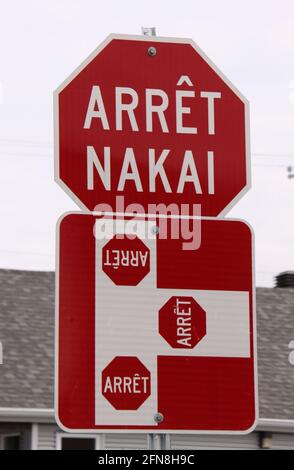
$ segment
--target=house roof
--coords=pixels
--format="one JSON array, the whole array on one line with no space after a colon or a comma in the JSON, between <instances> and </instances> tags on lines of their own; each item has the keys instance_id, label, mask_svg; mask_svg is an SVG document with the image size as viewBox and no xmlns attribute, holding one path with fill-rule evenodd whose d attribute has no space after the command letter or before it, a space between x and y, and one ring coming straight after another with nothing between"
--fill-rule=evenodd
<instances>
[{"instance_id":1,"label":"house roof","mask_svg":"<svg viewBox=\"0 0 294 470\"><path fill-rule=\"evenodd\" d=\"M3 363L0 367L0 408L53 408L54 356L54 272L43 272L8 270L0 270L0 340L3 346ZM289 356L291 352L290 342L294 340L294 288L257 288L257 314L259 389L259 401L260 417L264 419L294 420L294 365L290 365ZM293 342L291 346L294 352Z\"/></svg>"},{"instance_id":2,"label":"house roof","mask_svg":"<svg viewBox=\"0 0 294 470\"><path fill-rule=\"evenodd\" d=\"M54 344L54 272L19 271L13 270L0 270L0 339L3 349L3 363L0 367L0 407L35 408L53 408Z\"/></svg>"},{"instance_id":3,"label":"house roof","mask_svg":"<svg viewBox=\"0 0 294 470\"><path fill-rule=\"evenodd\" d=\"M294 420L294 357L291 365L290 360L291 347L294 352L294 288L257 288L257 330L258 364L259 392L260 396L259 403L260 408L259 413L261 418L282 419L289 419Z\"/></svg>"}]
</instances>

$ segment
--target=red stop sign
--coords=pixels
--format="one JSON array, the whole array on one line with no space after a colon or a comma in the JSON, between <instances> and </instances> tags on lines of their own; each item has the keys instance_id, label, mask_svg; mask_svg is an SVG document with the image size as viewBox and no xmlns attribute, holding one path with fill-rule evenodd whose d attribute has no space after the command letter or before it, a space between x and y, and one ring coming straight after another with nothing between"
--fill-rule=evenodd
<instances>
[{"instance_id":1,"label":"red stop sign","mask_svg":"<svg viewBox=\"0 0 294 470\"><path fill-rule=\"evenodd\" d=\"M102 269L116 285L134 286L139 284L142 280L150 271L150 249L136 236L130 236L116 235L103 247L102 254Z\"/></svg>"},{"instance_id":2,"label":"red stop sign","mask_svg":"<svg viewBox=\"0 0 294 470\"><path fill-rule=\"evenodd\" d=\"M182 296L175 296L170 298L168 302L159 310L159 332L164 339L174 348L179 348L190 349L196 346L206 334L206 316L205 312L202 308L192 297Z\"/></svg>"},{"instance_id":3,"label":"red stop sign","mask_svg":"<svg viewBox=\"0 0 294 470\"><path fill-rule=\"evenodd\" d=\"M129 204L138 203L144 212L156 213L156 204L201 204L202 215L215 216L229 209L249 187L249 151L247 135L247 101L191 40L178 40L171 38L110 36L55 92L55 129L56 181L84 208L94 210L97 204L107 204L110 211L116 211L116 196L124 195L125 213ZM150 53L150 47L154 48L155 54Z\"/></svg>"},{"instance_id":4,"label":"red stop sign","mask_svg":"<svg viewBox=\"0 0 294 470\"><path fill-rule=\"evenodd\" d=\"M144 403L151 393L151 378L149 370L147 369L137 357L127 357L119 356L114 358L106 368L102 372L102 394L111 404L116 410L136 410Z\"/></svg>"}]
</instances>

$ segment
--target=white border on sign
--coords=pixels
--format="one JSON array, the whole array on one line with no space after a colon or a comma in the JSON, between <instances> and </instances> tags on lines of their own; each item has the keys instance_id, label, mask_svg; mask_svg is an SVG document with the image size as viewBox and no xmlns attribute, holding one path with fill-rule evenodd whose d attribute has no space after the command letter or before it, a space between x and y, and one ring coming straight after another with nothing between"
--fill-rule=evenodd
<instances>
[{"instance_id":1,"label":"white border on sign","mask_svg":"<svg viewBox=\"0 0 294 470\"><path fill-rule=\"evenodd\" d=\"M55 337L54 380L54 410L56 422L60 428L66 432L74 434L83 433L81 434L114 433L125 433L164 434L184 434L207 435L245 435L251 433L256 427L258 423L259 413L258 388L258 375L257 368L258 364L257 357L256 310L255 270L255 239L253 229L249 223L241 219L225 219L206 217L201 218L204 220L210 220L234 222L241 222L247 225L251 233L252 241L252 316L253 338L254 372L254 392L255 414L255 419L251 427L243 431L230 431L186 430L149 428L141 429L132 428L126 429L117 428L111 429L104 428L84 429L71 429L63 425L59 418L58 411L58 371L59 361L58 363L59 351L58 345L59 337L59 241L60 225L63 219L70 215L75 215L88 216L92 213L82 213L78 211L74 211L66 213L59 217L56 226L56 261L55 284Z\"/></svg>"},{"instance_id":2,"label":"white border on sign","mask_svg":"<svg viewBox=\"0 0 294 470\"><path fill-rule=\"evenodd\" d=\"M184 44L190 44L202 58L220 77L226 84L238 97L244 103L245 119L245 137L246 169L246 184L244 187L217 216L218 218L225 216L247 192L251 187L251 167L250 144L249 102L231 82L206 55L192 39L184 38L177 38L153 36L135 35L111 34L70 74L70 75L54 92L54 178L56 182L81 209L87 212L91 212L85 205L61 179L59 172L59 114L58 97L60 92L88 65L113 39L152 42L162 42Z\"/></svg>"}]
</instances>

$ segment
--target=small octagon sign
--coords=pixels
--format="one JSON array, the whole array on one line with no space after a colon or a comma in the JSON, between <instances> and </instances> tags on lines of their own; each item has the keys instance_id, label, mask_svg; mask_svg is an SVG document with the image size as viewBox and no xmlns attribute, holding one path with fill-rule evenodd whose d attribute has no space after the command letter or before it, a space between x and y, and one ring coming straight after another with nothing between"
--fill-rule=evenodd
<instances>
[{"instance_id":1,"label":"small octagon sign","mask_svg":"<svg viewBox=\"0 0 294 470\"><path fill-rule=\"evenodd\" d=\"M104 247L102 251L102 269L113 282L119 286L135 286L139 284L150 271L150 251L143 241L136 236L126 235L115 235Z\"/></svg>"},{"instance_id":2,"label":"small octagon sign","mask_svg":"<svg viewBox=\"0 0 294 470\"><path fill-rule=\"evenodd\" d=\"M177 348L192 349L199 343L206 334L206 314L202 307L191 297L179 296L175 296L170 298L166 304L159 310L159 333L169 344L173 348Z\"/></svg>"}]
</instances>

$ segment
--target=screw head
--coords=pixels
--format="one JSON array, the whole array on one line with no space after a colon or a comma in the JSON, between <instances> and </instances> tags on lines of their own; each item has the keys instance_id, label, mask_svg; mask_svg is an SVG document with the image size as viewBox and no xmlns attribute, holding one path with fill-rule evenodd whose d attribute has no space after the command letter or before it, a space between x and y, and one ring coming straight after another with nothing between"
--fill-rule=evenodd
<instances>
[{"instance_id":1,"label":"screw head","mask_svg":"<svg viewBox=\"0 0 294 470\"><path fill-rule=\"evenodd\" d=\"M148 55L152 57L154 57L156 55L157 51L155 47L153 46L152 46L148 48Z\"/></svg>"},{"instance_id":2,"label":"screw head","mask_svg":"<svg viewBox=\"0 0 294 470\"><path fill-rule=\"evenodd\" d=\"M162 413L158 412L156 413L155 413L154 417L154 421L159 424L160 423L163 421L164 417Z\"/></svg>"},{"instance_id":3,"label":"screw head","mask_svg":"<svg viewBox=\"0 0 294 470\"><path fill-rule=\"evenodd\" d=\"M159 234L159 227L157 226L152 226L151 231L152 233L156 235Z\"/></svg>"}]
</instances>

